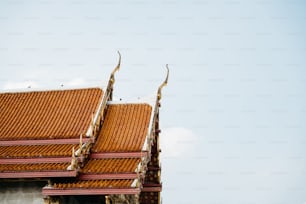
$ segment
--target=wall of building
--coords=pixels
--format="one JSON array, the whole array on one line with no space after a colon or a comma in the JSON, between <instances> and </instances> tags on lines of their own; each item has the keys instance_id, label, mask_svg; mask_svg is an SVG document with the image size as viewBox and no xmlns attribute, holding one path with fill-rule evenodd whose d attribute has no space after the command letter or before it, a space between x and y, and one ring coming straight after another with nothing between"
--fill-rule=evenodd
<instances>
[{"instance_id":1,"label":"wall of building","mask_svg":"<svg viewBox=\"0 0 306 204\"><path fill-rule=\"evenodd\" d=\"M105 204L105 196L101 195L102 196L89 196L86 195L82 196L61 196L59 199L59 203L62 204Z\"/></svg>"},{"instance_id":2,"label":"wall of building","mask_svg":"<svg viewBox=\"0 0 306 204\"><path fill-rule=\"evenodd\" d=\"M36 204L42 204L44 203L42 193L42 187L46 185L47 182L37 181L14 181L12 182L0 181L0 203L3 204L23 204L27 203Z\"/></svg>"}]
</instances>

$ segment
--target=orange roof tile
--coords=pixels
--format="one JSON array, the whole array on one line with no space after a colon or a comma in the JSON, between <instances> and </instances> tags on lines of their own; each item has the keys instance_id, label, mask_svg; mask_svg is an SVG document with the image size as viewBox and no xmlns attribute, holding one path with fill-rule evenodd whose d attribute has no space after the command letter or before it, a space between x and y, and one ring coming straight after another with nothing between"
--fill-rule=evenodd
<instances>
[{"instance_id":1,"label":"orange roof tile","mask_svg":"<svg viewBox=\"0 0 306 204\"><path fill-rule=\"evenodd\" d=\"M139 164L140 160L139 158L135 158L131 159L125 158L127 159L90 159L89 161L82 170L82 173L114 173L131 172L135 172L136 169L138 164Z\"/></svg>"},{"instance_id":2,"label":"orange roof tile","mask_svg":"<svg viewBox=\"0 0 306 204\"><path fill-rule=\"evenodd\" d=\"M65 171L70 164L71 163L52 163L50 164L1 164L0 167L0 172L8 172L25 171L53 171L57 170Z\"/></svg>"},{"instance_id":3,"label":"orange roof tile","mask_svg":"<svg viewBox=\"0 0 306 204\"><path fill-rule=\"evenodd\" d=\"M71 163L48 163L44 164L4 164L0 165L0 172L10 172L27 171L57 171L62 170L60 171L65 171L70 164Z\"/></svg>"},{"instance_id":4,"label":"orange roof tile","mask_svg":"<svg viewBox=\"0 0 306 204\"><path fill-rule=\"evenodd\" d=\"M67 189L68 188L128 188L132 186L133 180L127 179L121 180L123 179L119 179L117 180L93 180L83 181L79 181L68 183L54 183L53 188Z\"/></svg>"},{"instance_id":5,"label":"orange roof tile","mask_svg":"<svg viewBox=\"0 0 306 204\"><path fill-rule=\"evenodd\" d=\"M75 149L80 145L66 144L53 144L51 145L35 145L15 146L0 146L0 158L22 158L43 157L62 157L64 156L71 157L72 151L72 147L75 147Z\"/></svg>"},{"instance_id":6,"label":"orange roof tile","mask_svg":"<svg viewBox=\"0 0 306 204\"><path fill-rule=\"evenodd\" d=\"M104 152L137 151L141 151L143 145L147 134L150 120L152 107L147 104L112 104L109 105L104 123L97 140L92 150L95 152Z\"/></svg>"},{"instance_id":7,"label":"orange roof tile","mask_svg":"<svg viewBox=\"0 0 306 204\"><path fill-rule=\"evenodd\" d=\"M40 171L22 171L4 172L0 172L0 178L6 178L4 179L11 178L41 178L66 177L76 177L77 175L77 171L75 170L70 171L64 170L54 170L50 171L47 169L48 170Z\"/></svg>"},{"instance_id":8,"label":"orange roof tile","mask_svg":"<svg viewBox=\"0 0 306 204\"><path fill-rule=\"evenodd\" d=\"M89 127L91 121L92 115L96 110L104 92L98 88L90 88L86 89L65 90L53 91L44 91L16 93L0 93L0 140L40 139L61 138L78 138L81 133L85 133Z\"/></svg>"}]
</instances>

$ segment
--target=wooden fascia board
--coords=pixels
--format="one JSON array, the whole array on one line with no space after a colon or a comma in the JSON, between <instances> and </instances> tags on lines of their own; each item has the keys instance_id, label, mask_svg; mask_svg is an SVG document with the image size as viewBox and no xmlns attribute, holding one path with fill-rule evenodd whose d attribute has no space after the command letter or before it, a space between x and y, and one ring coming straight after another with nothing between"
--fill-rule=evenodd
<instances>
[{"instance_id":1,"label":"wooden fascia board","mask_svg":"<svg viewBox=\"0 0 306 204\"><path fill-rule=\"evenodd\" d=\"M24 172L0 172L0 178L38 178L55 177L76 177L77 173L77 171L75 170L73 171L48 171Z\"/></svg>"},{"instance_id":2,"label":"wooden fascia board","mask_svg":"<svg viewBox=\"0 0 306 204\"><path fill-rule=\"evenodd\" d=\"M143 187L141 191L144 192L161 192L162 190L162 184L154 184L146 183L142 185L144 186Z\"/></svg>"},{"instance_id":3,"label":"wooden fascia board","mask_svg":"<svg viewBox=\"0 0 306 204\"><path fill-rule=\"evenodd\" d=\"M142 192L161 192L162 191L162 187L143 187L141 191Z\"/></svg>"},{"instance_id":4,"label":"wooden fascia board","mask_svg":"<svg viewBox=\"0 0 306 204\"><path fill-rule=\"evenodd\" d=\"M79 177L80 180L95 180L112 179L135 179L139 177L137 173L104 173L102 174L81 174Z\"/></svg>"},{"instance_id":5,"label":"wooden fascia board","mask_svg":"<svg viewBox=\"0 0 306 204\"><path fill-rule=\"evenodd\" d=\"M140 193L140 189L138 188L79 188L61 189L49 187L44 187L42 190L42 194L45 196L52 196L71 195L105 195L124 194L138 194Z\"/></svg>"}]
</instances>

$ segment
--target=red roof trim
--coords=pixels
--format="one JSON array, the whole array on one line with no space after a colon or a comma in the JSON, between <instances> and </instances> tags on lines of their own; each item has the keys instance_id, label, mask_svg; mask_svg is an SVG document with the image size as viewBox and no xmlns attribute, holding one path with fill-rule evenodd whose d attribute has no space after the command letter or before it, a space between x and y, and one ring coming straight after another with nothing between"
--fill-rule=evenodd
<instances>
[{"instance_id":1,"label":"red roof trim","mask_svg":"<svg viewBox=\"0 0 306 204\"><path fill-rule=\"evenodd\" d=\"M148 155L148 153L147 151L143 151L141 152L115 152L97 153L92 153L90 156L91 159L97 159L114 158L139 158L144 157Z\"/></svg>"},{"instance_id":2,"label":"red roof trim","mask_svg":"<svg viewBox=\"0 0 306 204\"><path fill-rule=\"evenodd\" d=\"M158 184L148 183L147 184L143 184L143 187L142 192L161 192L162 190L162 184Z\"/></svg>"},{"instance_id":3,"label":"red roof trim","mask_svg":"<svg viewBox=\"0 0 306 204\"><path fill-rule=\"evenodd\" d=\"M32 172L0 172L0 178L30 178L55 177L76 177L77 173L77 171L75 170L73 171L50 171Z\"/></svg>"},{"instance_id":4,"label":"red roof trim","mask_svg":"<svg viewBox=\"0 0 306 204\"><path fill-rule=\"evenodd\" d=\"M71 162L71 157L55 157L51 158L46 157L42 158L22 158L4 159L0 159L0 164L29 164L46 163L64 163Z\"/></svg>"},{"instance_id":5,"label":"red roof trim","mask_svg":"<svg viewBox=\"0 0 306 204\"><path fill-rule=\"evenodd\" d=\"M140 191L145 192L161 192L162 190L162 188L160 187L142 187L144 188Z\"/></svg>"},{"instance_id":6,"label":"red roof trim","mask_svg":"<svg viewBox=\"0 0 306 204\"><path fill-rule=\"evenodd\" d=\"M80 143L80 139L78 138L74 139L55 139L37 140L15 140L1 141L0 146L9 146L26 145L42 145L59 144L78 144ZM84 138L82 139L83 143L87 142L90 138Z\"/></svg>"},{"instance_id":7,"label":"red roof trim","mask_svg":"<svg viewBox=\"0 0 306 204\"><path fill-rule=\"evenodd\" d=\"M44 196L48 196L67 195L100 195L119 194L138 194L140 193L140 189L138 188L106 188L84 189L80 188L66 189L55 189L51 187L45 187L42 189L42 193Z\"/></svg>"},{"instance_id":8,"label":"red roof trim","mask_svg":"<svg viewBox=\"0 0 306 204\"><path fill-rule=\"evenodd\" d=\"M111 179L134 179L138 178L138 177L137 173L110 173L106 174L81 174L79 178L81 180L94 180Z\"/></svg>"}]
</instances>

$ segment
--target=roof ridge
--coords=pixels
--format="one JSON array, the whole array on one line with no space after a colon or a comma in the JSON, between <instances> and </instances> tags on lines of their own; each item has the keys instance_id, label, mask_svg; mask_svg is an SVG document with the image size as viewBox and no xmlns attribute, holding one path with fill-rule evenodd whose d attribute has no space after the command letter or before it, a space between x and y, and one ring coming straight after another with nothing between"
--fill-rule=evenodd
<instances>
[{"instance_id":1,"label":"roof ridge","mask_svg":"<svg viewBox=\"0 0 306 204\"><path fill-rule=\"evenodd\" d=\"M81 90L98 89L103 90L103 87L95 86L90 87L90 86L88 87L78 87L64 88L62 87L53 89L49 88L51 89L45 88L47 89L39 88L34 88L22 89L18 89L4 90L0 91L0 94L10 94L8 93L17 94L27 93L40 92L53 92L68 91Z\"/></svg>"}]
</instances>

